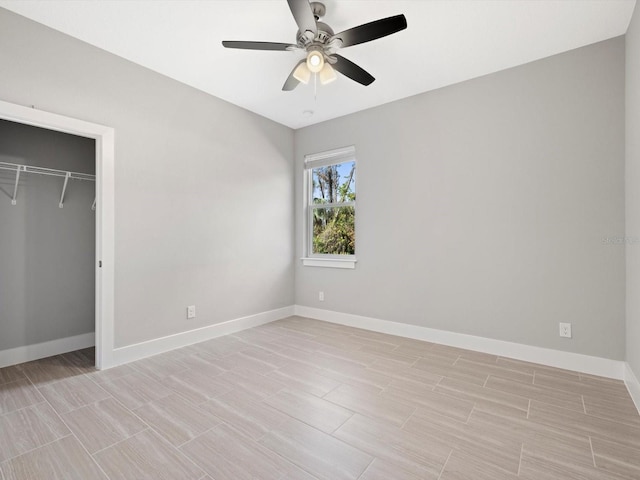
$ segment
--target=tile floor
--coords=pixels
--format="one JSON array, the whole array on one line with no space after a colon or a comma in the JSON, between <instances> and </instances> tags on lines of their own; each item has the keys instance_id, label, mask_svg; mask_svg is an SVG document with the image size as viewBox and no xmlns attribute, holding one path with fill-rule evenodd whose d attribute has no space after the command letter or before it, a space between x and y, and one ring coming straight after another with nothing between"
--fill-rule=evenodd
<instances>
[{"instance_id":1,"label":"tile floor","mask_svg":"<svg viewBox=\"0 0 640 480\"><path fill-rule=\"evenodd\" d=\"M622 382L454 348L365 331L297 317L290 318L101 372L92 369L92 348L0 370L0 477L4 480L48 479L287 480L472 480L621 480L640 479L640 418Z\"/></svg>"}]
</instances>

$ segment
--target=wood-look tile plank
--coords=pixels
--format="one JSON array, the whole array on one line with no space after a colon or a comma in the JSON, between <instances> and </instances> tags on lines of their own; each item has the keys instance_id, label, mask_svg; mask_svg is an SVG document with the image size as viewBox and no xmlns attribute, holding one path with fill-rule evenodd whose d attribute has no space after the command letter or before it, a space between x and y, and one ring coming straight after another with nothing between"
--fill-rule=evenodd
<instances>
[{"instance_id":1,"label":"wood-look tile plank","mask_svg":"<svg viewBox=\"0 0 640 480\"><path fill-rule=\"evenodd\" d=\"M509 369L531 374L537 373L555 377L579 380L580 376L577 372L571 371L534 363L502 357L498 357L495 364Z\"/></svg>"},{"instance_id":2,"label":"wood-look tile plank","mask_svg":"<svg viewBox=\"0 0 640 480\"><path fill-rule=\"evenodd\" d=\"M355 340L353 336L318 335L313 337L311 341L318 344L318 350L323 350L328 347L333 347L335 350L347 352L349 351L358 352L363 345L363 343Z\"/></svg>"},{"instance_id":3,"label":"wood-look tile plank","mask_svg":"<svg viewBox=\"0 0 640 480\"><path fill-rule=\"evenodd\" d=\"M137 415L174 446L179 446L221 423L219 419L199 409L177 394L174 394L151 402L133 411Z\"/></svg>"},{"instance_id":4,"label":"wood-look tile plank","mask_svg":"<svg viewBox=\"0 0 640 480\"><path fill-rule=\"evenodd\" d=\"M467 372L460 368L456 368L453 364L459 357L449 358L438 356L429 356L427 357L421 357L413 366L414 369L422 370L432 374L477 384L484 385L488 377L488 374L476 371L472 372Z\"/></svg>"},{"instance_id":5,"label":"wood-look tile plank","mask_svg":"<svg viewBox=\"0 0 640 480\"><path fill-rule=\"evenodd\" d=\"M367 369L381 373L393 379L415 382L424 384L427 386L434 386L444 377L441 375L431 373L427 371L404 365L398 365L397 362L392 362L385 360L378 360Z\"/></svg>"},{"instance_id":6,"label":"wood-look tile plank","mask_svg":"<svg viewBox=\"0 0 640 480\"><path fill-rule=\"evenodd\" d=\"M457 450L454 450L448 460L439 479L440 480L518 480L517 474L506 471L477 457L466 454Z\"/></svg>"},{"instance_id":7,"label":"wood-look tile plank","mask_svg":"<svg viewBox=\"0 0 640 480\"><path fill-rule=\"evenodd\" d=\"M370 353L391 352L397 348L402 344L398 341L388 340L379 340L363 337L359 335L352 335L351 338L353 341L361 345L361 349Z\"/></svg>"},{"instance_id":8,"label":"wood-look tile plank","mask_svg":"<svg viewBox=\"0 0 640 480\"><path fill-rule=\"evenodd\" d=\"M182 355L169 355L173 352L167 352L167 353L146 358L130 363L129 365L136 370L155 380L161 380L170 376L179 374L189 368L182 361Z\"/></svg>"},{"instance_id":9,"label":"wood-look tile plank","mask_svg":"<svg viewBox=\"0 0 640 480\"><path fill-rule=\"evenodd\" d=\"M199 407L204 411L222 420L242 434L254 440L258 440L268 432L288 420L289 416L262 402L254 396L248 394L240 390L235 390L203 403Z\"/></svg>"},{"instance_id":10,"label":"wood-look tile plank","mask_svg":"<svg viewBox=\"0 0 640 480\"><path fill-rule=\"evenodd\" d=\"M240 352L236 352L219 359L219 363L222 368L227 371L238 369L242 369L263 375L271 372L277 369L276 365L269 364Z\"/></svg>"},{"instance_id":11,"label":"wood-look tile plank","mask_svg":"<svg viewBox=\"0 0 640 480\"><path fill-rule=\"evenodd\" d=\"M563 439L553 434L548 435L543 434L534 437L532 436L524 440L523 453L529 457L564 465L583 465L589 467L593 466L593 457L590 443L588 438L580 439Z\"/></svg>"},{"instance_id":12,"label":"wood-look tile plank","mask_svg":"<svg viewBox=\"0 0 640 480\"><path fill-rule=\"evenodd\" d=\"M397 351L377 351L368 347L363 347L360 351L367 353L373 356L374 360L386 360L395 362L402 365L411 366L417 361L420 357L416 355L411 355L395 352Z\"/></svg>"},{"instance_id":13,"label":"wood-look tile plank","mask_svg":"<svg viewBox=\"0 0 640 480\"><path fill-rule=\"evenodd\" d=\"M337 348L332 346L323 346L317 351L320 353L325 354L352 362L360 366L365 367L370 365L378 358L377 356L358 349Z\"/></svg>"},{"instance_id":14,"label":"wood-look tile plank","mask_svg":"<svg viewBox=\"0 0 640 480\"><path fill-rule=\"evenodd\" d=\"M410 404L396 397L383 397L382 394L376 396L364 390L347 385L342 385L325 396L324 399L350 410L400 426L408 419L415 410L416 406Z\"/></svg>"},{"instance_id":15,"label":"wood-look tile plank","mask_svg":"<svg viewBox=\"0 0 640 480\"><path fill-rule=\"evenodd\" d=\"M46 403L40 403L0 416L0 462L7 460L70 434L69 430L51 407Z\"/></svg>"},{"instance_id":16,"label":"wood-look tile plank","mask_svg":"<svg viewBox=\"0 0 640 480\"><path fill-rule=\"evenodd\" d=\"M455 398L465 400L474 403L475 407L488 411L492 411L496 410L502 414L509 410L516 416L526 416L528 410L529 402L527 398L500 391L487 388L453 379L445 378L435 387L434 391L438 393L442 393Z\"/></svg>"},{"instance_id":17,"label":"wood-look tile plank","mask_svg":"<svg viewBox=\"0 0 640 480\"><path fill-rule=\"evenodd\" d=\"M221 360L227 357L221 357L200 351L190 353L180 360L180 363L192 370L197 370L211 376L215 376L224 373L230 369L228 365L223 364Z\"/></svg>"},{"instance_id":18,"label":"wood-look tile plank","mask_svg":"<svg viewBox=\"0 0 640 480\"><path fill-rule=\"evenodd\" d=\"M462 421L466 421L474 407L474 403L465 399L434 391L423 391L418 395L390 386L379 396L393 404L403 404L430 410L439 414L453 418Z\"/></svg>"},{"instance_id":19,"label":"wood-look tile plank","mask_svg":"<svg viewBox=\"0 0 640 480\"><path fill-rule=\"evenodd\" d=\"M607 390L613 389L618 391L622 396L626 396L628 392L626 387L623 381L621 380L580 373L579 375L579 379L581 383L594 387L603 388Z\"/></svg>"},{"instance_id":20,"label":"wood-look tile plank","mask_svg":"<svg viewBox=\"0 0 640 480\"><path fill-rule=\"evenodd\" d=\"M479 375L490 375L494 377L498 377L529 384L532 384L534 376L532 374L520 372L499 366L485 363L480 363L461 357L453 364L456 368L461 370L465 373L476 373Z\"/></svg>"},{"instance_id":21,"label":"wood-look tile plank","mask_svg":"<svg viewBox=\"0 0 640 480\"><path fill-rule=\"evenodd\" d=\"M0 415L1 415L44 401L44 399L35 386L25 377L18 377L17 380L0 385Z\"/></svg>"},{"instance_id":22,"label":"wood-look tile plank","mask_svg":"<svg viewBox=\"0 0 640 480\"><path fill-rule=\"evenodd\" d=\"M576 433L563 429L561 425L545 424L530 418L519 418L488 411L474 410L467 423L468 427L480 432L490 432L501 437L528 444L539 440L547 443L562 444L579 449L586 448L589 444L589 438L581 432Z\"/></svg>"},{"instance_id":23,"label":"wood-look tile plank","mask_svg":"<svg viewBox=\"0 0 640 480\"><path fill-rule=\"evenodd\" d=\"M100 384L102 388L130 409L135 409L151 401L170 395L173 391L147 376L141 373L135 373L123 376Z\"/></svg>"},{"instance_id":24,"label":"wood-look tile plank","mask_svg":"<svg viewBox=\"0 0 640 480\"><path fill-rule=\"evenodd\" d=\"M330 480L355 480L360 476L372 461L373 457L336 438L321 432L297 420L291 419L270 432L261 439L260 443L275 452L284 457L302 469L321 479Z\"/></svg>"},{"instance_id":25,"label":"wood-look tile plank","mask_svg":"<svg viewBox=\"0 0 640 480\"><path fill-rule=\"evenodd\" d=\"M639 413L630 397L626 398L622 397L615 399L608 397L604 398L601 396L589 394L591 395L583 395L583 399L586 413L595 416L611 420L640 426L640 413Z\"/></svg>"},{"instance_id":26,"label":"wood-look tile plank","mask_svg":"<svg viewBox=\"0 0 640 480\"><path fill-rule=\"evenodd\" d=\"M523 450L533 457L546 458L563 463L579 463L589 465L593 463L589 438L585 435L571 433L552 425L545 425L530 419L501 414L497 412L488 413L484 411L473 410L466 427L470 436L480 437L486 435L494 436L502 440L508 440L515 443L523 442Z\"/></svg>"},{"instance_id":27,"label":"wood-look tile plank","mask_svg":"<svg viewBox=\"0 0 640 480\"><path fill-rule=\"evenodd\" d=\"M70 435L12 459L0 465L2 471L6 480L108 480L94 461L86 452L73 436Z\"/></svg>"},{"instance_id":28,"label":"wood-look tile plank","mask_svg":"<svg viewBox=\"0 0 640 480\"><path fill-rule=\"evenodd\" d=\"M293 317L228 336L221 337L101 372L94 369L92 348L0 370L0 460L8 453L11 458L0 464L0 480L8 480L2 469L51 446L76 437L86 449L112 466L112 478L192 478L196 480L307 480L351 478L362 480L516 480L639 480L640 418L622 382L487 354L298 317ZM5 444L34 445L36 450L11 452ZM47 407L52 418L44 420L32 410ZM368 458L360 472L347 461ZM24 471L13 469L11 480L25 480ZM15 415L24 412L31 418L17 422ZM73 472L62 469L61 478L74 478ZM114 397L99 400L101 388ZM63 424L48 404L62 412ZM343 470L330 463L334 456ZM12 430L26 429L16 438ZM350 447L361 454L346 455ZM37 388L47 393L47 398L40 396Z\"/></svg>"},{"instance_id":29,"label":"wood-look tile plank","mask_svg":"<svg viewBox=\"0 0 640 480\"><path fill-rule=\"evenodd\" d=\"M260 329L252 328L250 329L244 330L231 335L232 338L236 338L244 342L251 344L269 342L282 337L266 330Z\"/></svg>"},{"instance_id":30,"label":"wood-look tile plank","mask_svg":"<svg viewBox=\"0 0 640 480\"><path fill-rule=\"evenodd\" d=\"M640 479L640 448L632 448L618 443L597 438L592 438L592 444L595 462L598 469L630 479Z\"/></svg>"},{"instance_id":31,"label":"wood-look tile plank","mask_svg":"<svg viewBox=\"0 0 640 480\"><path fill-rule=\"evenodd\" d=\"M459 360L466 360L486 365L497 366L497 360L499 357L495 355L476 351L469 350L461 353L460 354Z\"/></svg>"},{"instance_id":32,"label":"wood-look tile plank","mask_svg":"<svg viewBox=\"0 0 640 480\"><path fill-rule=\"evenodd\" d=\"M242 350L240 353L250 358L260 361L269 366L273 370L283 367L291 361L285 357L280 355L277 353L262 347L250 347Z\"/></svg>"},{"instance_id":33,"label":"wood-look tile plank","mask_svg":"<svg viewBox=\"0 0 640 480\"><path fill-rule=\"evenodd\" d=\"M258 399L263 399L274 394L283 389L285 385L277 379L259 374L253 371L242 368L239 368L225 373L216 377L216 380L230 389L240 389Z\"/></svg>"},{"instance_id":34,"label":"wood-look tile plank","mask_svg":"<svg viewBox=\"0 0 640 480\"><path fill-rule=\"evenodd\" d=\"M146 424L112 397L105 400L71 411L60 416L84 446L89 453L93 454L116 443L126 439L148 428Z\"/></svg>"},{"instance_id":35,"label":"wood-look tile plank","mask_svg":"<svg viewBox=\"0 0 640 480\"><path fill-rule=\"evenodd\" d=\"M2 385L26 378L24 373L20 367L16 365L11 366L0 368L0 385Z\"/></svg>"},{"instance_id":36,"label":"wood-look tile plank","mask_svg":"<svg viewBox=\"0 0 640 480\"><path fill-rule=\"evenodd\" d=\"M93 372L85 374L95 382L99 384L112 381L127 375L138 372L127 364L114 367L104 370L97 370Z\"/></svg>"},{"instance_id":37,"label":"wood-look tile plank","mask_svg":"<svg viewBox=\"0 0 640 480\"><path fill-rule=\"evenodd\" d=\"M412 380L398 379L393 379L387 387L393 391L398 390L404 391L409 395L413 397L421 397L429 394L429 392L433 392L435 385L429 385L421 382L417 382Z\"/></svg>"},{"instance_id":38,"label":"wood-look tile plank","mask_svg":"<svg viewBox=\"0 0 640 480\"><path fill-rule=\"evenodd\" d=\"M286 365L268 374L267 377L276 379L290 388L294 388L321 397L325 395L340 385L340 382L320 374L321 370L305 364L299 364L295 362L291 362Z\"/></svg>"},{"instance_id":39,"label":"wood-look tile plank","mask_svg":"<svg viewBox=\"0 0 640 480\"><path fill-rule=\"evenodd\" d=\"M519 475L519 478L526 480L627 480L616 475L610 475L603 471L592 466L578 465L571 465L556 463L546 459L542 459L531 457L523 453Z\"/></svg>"},{"instance_id":40,"label":"wood-look tile plank","mask_svg":"<svg viewBox=\"0 0 640 480\"><path fill-rule=\"evenodd\" d=\"M361 367L337 369L321 370L320 375L327 377L341 384L350 385L357 388L360 387L366 388L371 387L383 388L390 384L392 378L385 374L361 366Z\"/></svg>"},{"instance_id":41,"label":"wood-look tile plank","mask_svg":"<svg viewBox=\"0 0 640 480\"><path fill-rule=\"evenodd\" d=\"M284 389L274 395L265 399L263 402L290 416L326 433L331 433L340 426L353 415L353 412L328 401L319 398L307 393L288 389Z\"/></svg>"},{"instance_id":42,"label":"wood-look tile plank","mask_svg":"<svg viewBox=\"0 0 640 480\"><path fill-rule=\"evenodd\" d=\"M297 338L293 340L286 338L280 338L269 343L269 346L262 346L264 348L289 358L298 359L295 356L296 352L301 355L301 352L308 354L315 352L321 347L321 345L312 341L312 339ZM286 351L290 354L285 354Z\"/></svg>"},{"instance_id":43,"label":"wood-look tile plank","mask_svg":"<svg viewBox=\"0 0 640 480\"><path fill-rule=\"evenodd\" d=\"M421 480L425 477L408 472L397 466L376 458L369 466L365 472L361 476L358 480Z\"/></svg>"},{"instance_id":44,"label":"wood-look tile plank","mask_svg":"<svg viewBox=\"0 0 640 480\"><path fill-rule=\"evenodd\" d=\"M606 440L611 440L633 448L640 449L640 427L596 417L579 412L565 409L541 402L532 401L530 410L529 418L543 424L562 429L580 435L585 435Z\"/></svg>"},{"instance_id":45,"label":"wood-look tile plank","mask_svg":"<svg viewBox=\"0 0 640 480\"><path fill-rule=\"evenodd\" d=\"M61 356L54 356L26 363L20 365L20 368L24 373L36 386L40 386L67 378L83 374L83 370L73 365L67 361Z\"/></svg>"},{"instance_id":46,"label":"wood-look tile plank","mask_svg":"<svg viewBox=\"0 0 640 480\"><path fill-rule=\"evenodd\" d=\"M226 393L234 389L234 386L229 384L229 382L220 380L221 375L209 374L205 369L189 369L177 375L166 378L162 381L163 387L166 387L170 393L177 393L183 396L188 400L196 405Z\"/></svg>"},{"instance_id":47,"label":"wood-look tile plank","mask_svg":"<svg viewBox=\"0 0 640 480\"><path fill-rule=\"evenodd\" d=\"M428 342L416 342L414 343L401 343L394 351L395 353L403 355L421 357L429 353L433 344Z\"/></svg>"},{"instance_id":48,"label":"wood-look tile plank","mask_svg":"<svg viewBox=\"0 0 640 480\"><path fill-rule=\"evenodd\" d=\"M199 480L205 473L169 445L156 434L150 430L146 430L130 438L101 451L94 455L97 462L111 479L126 480Z\"/></svg>"},{"instance_id":49,"label":"wood-look tile plank","mask_svg":"<svg viewBox=\"0 0 640 480\"><path fill-rule=\"evenodd\" d=\"M285 460L281 457L258 443L240 434L227 425L221 424L182 446L180 450L214 479L219 480L279 480L283 478L292 478L299 469Z\"/></svg>"},{"instance_id":50,"label":"wood-look tile plank","mask_svg":"<svg viewBox=\"0 0 640 480\"><path fill-rule=\"evenodd\" d=\"M540 386L560 391L582 395L597 395L603 398L611 397L612 401L618 398L629 400L629 394L623 384L617 385L616 384L596 385L579 380L563 379L557 377L541 374L535 374L534 384Z\"/></svg>"},{"instance_id":51,"label":"wood-look tile plank","mask_svg":"<svg viewBox=\"0 0 640 480\"><path fill-rule=\"evenodd\" d=\"M372 456L392 465L396 465L404 471L415 475L422 479L436 480L439 475L446 460L452 449L439 440L403 430L388 423L378 421L356 414L337 430L333 435L347 443Z\"/></svg>"},{"instance_id":52,"label":"wood-look tile plank","mask_svg":"<svg viewBox=\"0 0 640 480\"><path fill-rule=\"evenodd\" d=\"M50 384L40 387L39 391L59 414L65 413L80 407L111 397L111 395L94 382L88 377L83 375L69 378Z\"/></svg>"},{"instance_id":53,"label":"wood-look tile plank","mask_svg":"<svg viewBox=\"0 0 640 480\"><path fill-rule=\"evenodd\" d=\"M72 365L81 369L83 373L88 374L97 371L95 367L95 347L90 347L88 348L66 353L61 355L62 358Z\"/></svg>"},{"instance_id":54,"label":"wood-look tile plank","mask_svg":"<svg viewBox=\"0 0 640 480\"><path fill-rule=\"evenodd\" d=\"M581 395L575 393L549 388L542 386L533 384L531 385L498 377L490 376L485 385L486 388L496 390L507 393L565 408L580 412L584 412L584 408Z\"/></svg>"},{"instance_id":55,"label":"wood-look tile plank","mask_svg":"<svg viewBox=\"0 0 640 480\"><path fill-rule=\"evenodd\" d=\"M369 330L356 328L345 327L341 325L333 325L335 335L342 335L348 333L355 337L376 340L383 342L386 342L400 344L411 340L407 338Z\"/></svg>"},{"instance_id":56,"label":"wood-look tile plank","mask_svg":"<svg viewBox=\"0 0 640 480\"><path fill-rule=\"evenodd\" d=\"M432 411L420 408L406 423L402 428L407 432L432 438L454 449L475 457L487 463L510 473L517 474L522 446L522 442L509 438L504 438L489 431L480 431L468 426L464 423L438 414Z\"/></svg>"},{"instance_id":57,"label":"wood-look tile plank","mask_svg":"<svg viewBox=\"0 0 640 480\"><path fill-rule=\"evenodd\" d=\"M229 336L224 336L198 343L191 346L195 350L210 354L217 356L225 356L234 353L247 346L248 344L235 337Z\"/></svg>"}]
</instances>

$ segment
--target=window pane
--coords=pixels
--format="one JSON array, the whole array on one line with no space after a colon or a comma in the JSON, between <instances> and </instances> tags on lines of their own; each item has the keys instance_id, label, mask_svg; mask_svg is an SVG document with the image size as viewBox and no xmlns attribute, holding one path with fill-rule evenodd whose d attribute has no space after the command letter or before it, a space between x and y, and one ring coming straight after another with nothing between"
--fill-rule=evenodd
<instances>
[{"instance_id":1,"label":"window pane","mask_svg":"<svg viewBox=\"0 0 640 480\"><path fill-rule=\"evenodd\" d=\"M336 165L314 168L312 172L313 189L312 198L312 204L340 203L355 201L355 185L356 181L355 170L356 166L354 160Z\"/></svg>"},{"instance_id":2,"label":"window pane","mask_svg":"<svg viewBox=\"0 0 640 480\"><path fill-rule=\"evenodd\" d=\"M349 255L355 255L355 209L351 206L344 207L318 208L311 209L313 225L312 247L314 254Z\"/></svg>"}]
</instances>

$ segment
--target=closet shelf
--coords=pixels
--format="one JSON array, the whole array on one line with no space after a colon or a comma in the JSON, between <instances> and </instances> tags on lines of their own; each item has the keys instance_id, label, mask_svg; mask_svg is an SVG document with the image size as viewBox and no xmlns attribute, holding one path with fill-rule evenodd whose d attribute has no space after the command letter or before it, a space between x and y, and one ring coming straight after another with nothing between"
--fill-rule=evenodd
<instances>
[{"instance_id":1,"label":"closet shelf","mask_svg":"<svg viewBox=\"0 0 640 480\"><path fill-rule=\"evenodd\" d=\"M5 162L0 162L0 170L7 170L15 172L15 178L14 191L11 203L17 205L17 198L18 186L21 173L26 173L62 177L64 180L62 191L59 203L59 208L63 208L65 193L70 179L74 180L95 181L96 176L89 174L33 166L9 163ZM90 209L95 210L95 199Z\"/></svg>"}]
</instances>

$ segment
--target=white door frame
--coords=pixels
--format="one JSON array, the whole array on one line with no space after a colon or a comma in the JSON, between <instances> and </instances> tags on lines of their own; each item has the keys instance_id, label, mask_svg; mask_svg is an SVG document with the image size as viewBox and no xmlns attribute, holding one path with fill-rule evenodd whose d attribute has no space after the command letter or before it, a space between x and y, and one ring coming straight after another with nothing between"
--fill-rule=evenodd
<instances>
[{"instance_id":1,"label":"white door frame","mask_svg":"<svg viewBox=\"0 0 640 480\"><path fill-rule=\"evenodd\" d=\"M115 136L113 128L6 102L0 100L0 118L20 123L94 139L96 146L96 254L95 277L96 298L95 307L95 332L96 366L99 370L113 366L114 331L114 170Z\"/></svg>"}]
</instances>

